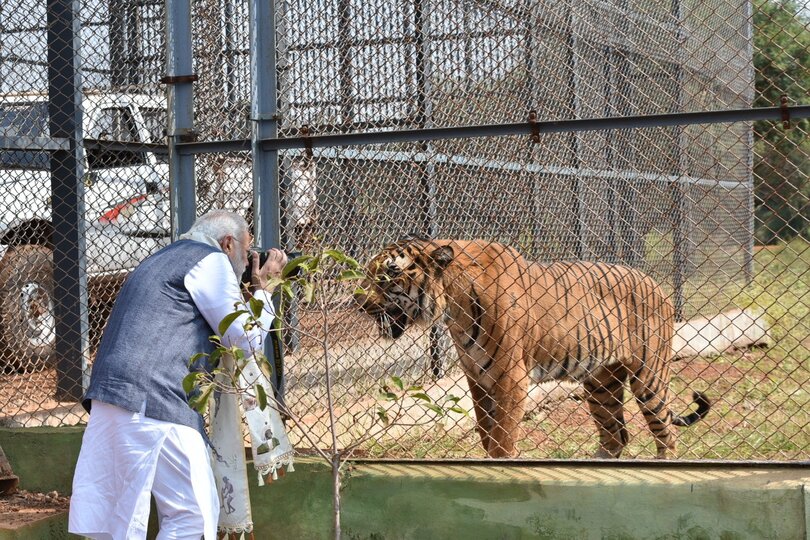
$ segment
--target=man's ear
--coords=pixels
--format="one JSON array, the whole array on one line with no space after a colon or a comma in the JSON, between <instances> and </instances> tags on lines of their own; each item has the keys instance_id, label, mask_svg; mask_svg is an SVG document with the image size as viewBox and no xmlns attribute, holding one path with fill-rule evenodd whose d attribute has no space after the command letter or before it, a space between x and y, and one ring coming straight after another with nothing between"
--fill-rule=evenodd
<instances>
[{"instance_id":1,"label":"man's ear","mask_svg":"<svg viewBox=\"0 0 810 540\"><path fill-rule=\"evenodd\" d=\"M443 246L434 250L430 255L431 260L440 272L444 270L454 259L454 251L452 247L448 246Z\"/></svg>"},{"instance_id":2,"label":"man's ear","mask_svg":"<svg viewBox=\"0 0 810 540\"><path fill-rule=\"evenodd\" d=\"M234 237L230 235L225 235L227 236L223 237L219 243L223 251L228 255L233 249L233 245L235 241Z\"/></svg>"}]
</instances>

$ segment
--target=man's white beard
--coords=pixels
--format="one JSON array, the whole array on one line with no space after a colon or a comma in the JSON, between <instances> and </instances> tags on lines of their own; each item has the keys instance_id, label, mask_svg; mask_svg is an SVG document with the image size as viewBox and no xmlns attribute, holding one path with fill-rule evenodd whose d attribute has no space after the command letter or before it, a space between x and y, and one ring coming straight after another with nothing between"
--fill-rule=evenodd
<instances>
[{"instance_id":1,"label":"man's white beard","mask_svg":"<svg viewBox=\"0 0 810 540\"><path fill-rule=\"evenodd\" d=\"M236 258L236 255L232 256L228 256L231 265L236 275L237 281L241 280L243 274L246 269L246 264Z\"/></svg>"}]
</instances>

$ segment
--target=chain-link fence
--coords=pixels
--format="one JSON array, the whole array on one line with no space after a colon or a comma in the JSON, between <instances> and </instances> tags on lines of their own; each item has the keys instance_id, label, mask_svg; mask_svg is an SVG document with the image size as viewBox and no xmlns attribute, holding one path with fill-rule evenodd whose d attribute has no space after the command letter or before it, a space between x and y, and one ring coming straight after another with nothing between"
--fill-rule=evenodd
<instances>
[{"instance_id":1,"label":"chain-link fence","mask_svg":"<svg viewBox=\"0 0 810 540\"><path fill-rule=\"evenodd\" d=\"M808 305L803 297L808 277L808 122L784 109L784 120L654 121L632 129L612 126L525 135L436 138L379 144L327 145L279 151L280 241L291 252L332 246L364 262L407 234L477 243L409 244L420 253L450 245L454 260L414 294L430 295L446 313L433 324L408 326L398 339L381 339L375 318L361 312L347 285L328 288L328 313L298 305L300 344L287 354L287 403L302 421L290 428L297 447L329 443L322 340L327 337L342 441L371 428L368 414L379 410L378 384L392 374L421 387L432 402L458 395L463 413L438 417L418 398L406 400L397 425L360 447L363 455L386 457L479 457L501 453L534 458L587 458L601 446L612 454L628 438L624 456L652 457L668 443L670 417L659 417L663 409L684 417L695 389L713 402L704 419L679 431L677 458L799 460L808 455ZM275 2L276 123L281 137L334 134L379 132L509 123L661 115L779 106L805 103L810 79L810 5L777 0L633 1L323 0L315 3L287 0ZM70 368L83 351L90 361L110 306L128 270L169 241L168 156L165 145L166 15L162 1L88 0L79 3L77 41L56 34L45 5L12 0L0 5L0 172L2 225L0 422L7 425L72 424L86 419L72 400L87 374ZM192 2L194 78L194 141L248 140L252 131L249 1L202 0ZM253 215L251 151L224 147L195 155L197 211L225 207ZM77 323L81 351L59 351L57 286L78 298L89 325ZM72 94L53 83L71 43L77 50L82 123L59 125ZM660 283L661 306L650 308L646 280L623 270L552 266L581 260L634 268ZM49 170L77 157L80 186L60 199ZM494 244L512 247L521 257L508 264L489 261ZM396 293L380 291L390 319L407 312ZM416 271L395 256L398 271L376 285L396 284ZM84 226L83 236L62 231L66 222ZM575 381L541 381L544 373ZM60 145L73 134L79 149Z\"/></svg>"}]
</instances>

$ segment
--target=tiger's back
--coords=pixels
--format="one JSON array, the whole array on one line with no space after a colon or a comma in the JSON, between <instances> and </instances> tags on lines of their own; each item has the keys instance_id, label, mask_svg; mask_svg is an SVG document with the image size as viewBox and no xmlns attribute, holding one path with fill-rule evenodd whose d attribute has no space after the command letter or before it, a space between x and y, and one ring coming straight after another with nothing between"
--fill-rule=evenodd
<instances>
[{"instance_id":1,"label":"tiger's back","mask_svg":"<svg viewBox=\"0 0 810 540\"><path fill-rule=\"evenodd\" d=\"M647 274L632 268L604 263L580 262L558 262L547 265L530 263L528 270L532 276L532 297L536 299L534 319L527 330L534 345L530 356L534 361L531 377L538 382L556 379L586 380L600 366L621 363L636 372L642 363L656 363L658 369L664 369L670 360L674 325L674 308L662 288Z\"/></svg>"}]
</instances>

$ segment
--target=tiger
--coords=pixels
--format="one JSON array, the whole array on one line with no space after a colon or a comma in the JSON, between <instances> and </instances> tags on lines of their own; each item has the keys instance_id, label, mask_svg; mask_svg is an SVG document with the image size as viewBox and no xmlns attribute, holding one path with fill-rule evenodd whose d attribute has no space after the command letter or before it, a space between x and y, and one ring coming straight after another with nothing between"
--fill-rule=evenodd
<instances>
[{"instance_id":1,"label":"tiger","mask_svg":"<svg viewBox=\"0 0 810 540\"><path fill-rule=\"evenodd\" d=\"M629 385L655 441L658 459L676 451L676 442L672 426L689 426L706 416L712 403L702 392L692 392L696 410L683 417L670 411L670 364L675 315L673 305L659 284L639 269L599 262L576 262L530 263L513 248L484 240L429 239L409 236L384 248L364 266L365 276L353 297L361 311L375 318L383 335L396 340L413 324L428 326L444 320L457 351L472 396L478 434L485 451L492 458L517 457L518 426L524 415L529 381L571 380L583 383L588 407L600 438L596 458L619 458L628 441L623 408L625 383Z\"/></svg>"}]
</instances>

